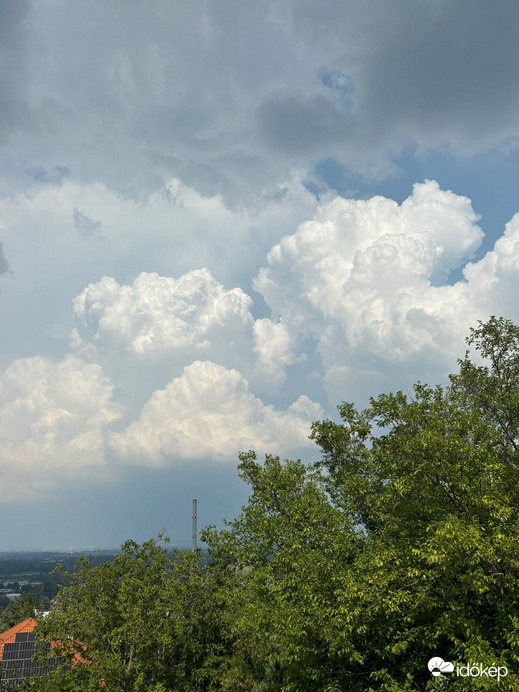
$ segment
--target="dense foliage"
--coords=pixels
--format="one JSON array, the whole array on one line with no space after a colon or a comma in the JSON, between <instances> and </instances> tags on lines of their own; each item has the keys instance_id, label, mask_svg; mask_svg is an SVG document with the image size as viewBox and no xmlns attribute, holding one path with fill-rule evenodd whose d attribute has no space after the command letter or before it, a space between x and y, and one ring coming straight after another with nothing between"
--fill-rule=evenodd
<instances>
[{"instance_id":1,"label":"dense foliage","mask_svg":"<svg viewBox=\"0 0 519 692\"><path fill-rule=\"evenodd\" d=\"M467 342L477 353L467 353L447 388L416 384L413 396L398 393L381 395L360 412L351 404L340 405L341 424L328 420L313 423L312 436L323 452L320 460L313 466L269 456L261 464L253 451L240 455L239 473L252 489L243 512L222 531L210 527L202 534L212 556L206 564L195 553L171 554L156 541L126 544L114 563L92 568L84 562L60 596L59 605L40 628L44 637L64 642L62 654L70 657L71 643L89 663L35 682L36 690L98 690L101 679L106 690L205 691L376 691L518 689L519 636L519 328L504 319L493 319L473 330ZM435 655L460 666L468 663L506 666L509 672L500 682L489 677L431 676L426 663Z\"/></svg>"},{"instance_id":2,"label":"dense foliage","mask_svg":"<svg viewBox=\"0 0 519 692\"><path fill-rule=\"evenodd\" d=\"M29 593L25 593L17 600L9 603L0 613L0 633L29 617L33 617L36 609L42 608L43 604L42 600Z\"/></svg>"},{"instance_id":3,"label":"dense foliage","mask_svg":"<svg viewBox=\"0 0 519 692\"><path fill-rule=\"evenodd\" d=\"M21 552L8 552L0 553L0 585L5 590L20 594L28 593L35 597L38 609L48 610L52 599L56 596L61 582L60 573L51 571L59 563L69 570L73 569L81 553L52 551L37 552L31 551ZM113 559L113 551L102 550L87 551L92 564L100 564L105 561ZM4 628L6 620L11 620L9 614L4 616L3 610L7 608L11 602L4 593L0 593L0 632Z\"/></svg>"}]
</instances>

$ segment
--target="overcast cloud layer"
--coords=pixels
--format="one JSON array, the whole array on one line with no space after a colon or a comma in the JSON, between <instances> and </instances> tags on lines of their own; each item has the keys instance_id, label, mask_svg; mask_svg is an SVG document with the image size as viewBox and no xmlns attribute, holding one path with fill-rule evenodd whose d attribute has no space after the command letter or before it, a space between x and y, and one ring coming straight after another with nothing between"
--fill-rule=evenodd
<instances>
[{"instance_id":1,"label":"overcast cloud layer","mask_svg":"<svg viewBox=\"0 0 519 692\"><path fill-rule=\"evenodd\" d=\"M333 413L343 399L366 405L369 396L391 389L409 389L415 381L444 382L457 363L470 327L496 313L519 321L519 216L514 216L519 134L519 7L516 3L353 0L349 2L293 0L206 3L28 0L0 1L0 520L26 508L28 527L4 531L0 548L37 547L48 527L48 545L110 545L132 536L143 539L166 525L176 541L186 543L190 495L199 496L207 524L237 510L247 489L227 494L240 449L314 459L318 451L308 439L311 421ZM60 526L56 510L74 496L84 530L82 536ZM158 499L166 479L179 503L173 507L162 498L148 518L136 514L144 491ZM113 496L95 505L106 526L84 518L95 497Z\"/></svg>"}]
</instances>

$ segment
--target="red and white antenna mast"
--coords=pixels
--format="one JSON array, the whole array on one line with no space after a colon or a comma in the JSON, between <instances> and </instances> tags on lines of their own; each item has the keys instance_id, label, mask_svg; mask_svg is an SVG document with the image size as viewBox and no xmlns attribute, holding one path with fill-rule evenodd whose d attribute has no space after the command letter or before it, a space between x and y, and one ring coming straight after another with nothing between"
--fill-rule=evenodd
<instances>
[{"instance_id":1,"label":"red and white antenna mast","mask_svg":"<svg viewBox=\"0 0 519 692\"><path fill-rule=\"evenodd\" d=\"M192 504L192 549L195 550L197 549L197 499L193 499Z\"/></svg>"}]
</instances>

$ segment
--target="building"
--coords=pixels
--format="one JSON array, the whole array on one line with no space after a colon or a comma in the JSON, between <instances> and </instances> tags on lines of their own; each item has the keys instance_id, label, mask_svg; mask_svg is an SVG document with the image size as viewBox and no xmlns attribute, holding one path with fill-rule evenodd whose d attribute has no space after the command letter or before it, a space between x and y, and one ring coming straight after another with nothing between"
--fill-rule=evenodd
<instances>
[{"instance_id":1,"label":"building","mask_svg":"<svg viewBox=\"0 0 519 692\"><path fill-rule=\"evenodd\" d=\"M37 622L33 617L27 619L0 634L0 689L6 689L17 684L27 678L39 676L46 672L55 668L59 664L59 659L50 657L50 644L36 641L33 632ZM37 650L44 652L46 660L35 663L32 659Z\"/></svg>"}]
</instances>

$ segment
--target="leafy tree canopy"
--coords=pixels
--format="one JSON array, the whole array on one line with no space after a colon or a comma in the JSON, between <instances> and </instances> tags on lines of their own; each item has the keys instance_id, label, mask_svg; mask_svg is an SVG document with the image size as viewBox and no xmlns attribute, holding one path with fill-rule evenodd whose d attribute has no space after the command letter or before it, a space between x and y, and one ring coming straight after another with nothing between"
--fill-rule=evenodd
<instances>
[{"instance_id":1,"label":"leafy tree canopy","mask_svg":"<svg viewBox=\"0 0 519 692\"><path fill-rule=\"evenodd\" d=\"M210 548L210 563L202 564L194 552L172 556L154 540L141 546L129 541L114 563L91 569L85 562L61 594L59 606L41 628L47 638L88 643L89 666L76 666L70 674L75 689L97 689L101 678L109 690L297 692L312 691L403 692L444 689L518 689L519 631L519 328L499 317L470 331L468 350L446 388L417 383L411 396L399 392L372 399L368 408L359 412L351 402L339 405L340 423L329 420L314 422L311 436L323 452L312 466L268 455L262 464L253 451L240 455L239 475L250 485L251 495L241 514L221 531L209 526L201 535ZM459 665L470 663L508 667L506 679L431 677L426 664L435 655ZM51 675L39 685L52 685Z\"/></svg>"},{"instance_id":2,"label":"leafy tree canopy","mask_svg":"<svg viewBox=\"0 0 519 692\"><path fill-rule=\"evenodd\" d=\"M211 658L218 653L218 639L214 633L218 631L217 608L212 605L213 588L210 573L203 569L200 553L170 551L162 542L161 534L157 540L149 540L141 545L128 540L112 561L92 568L87 558L82 558L74 574L62 574L66 585L61 589L56 607L39 625L36 633L54 643L55 653L64 659L63 669L32 683L38 690L99 690L100 681L105 692L165 692L175 690L201 689L211 677Z\"/></svg>"},{"instance_id":3,"label":"leafy tree canopy","mask_svg":"<svg viewBox=\"0 0 519 692\"><path fill-rule=\"evenodd\" d=\"M509 668L506 685L517 685L519 574L519 329L505 319L493 319L473 330L467 342L477 353L467 352L448 388L416 384L412 397L400 392L371 399L369 408L359 412L352 403L340 405L341 424L328 420L313 423L312 436L322 450L322 458L312 467L270 456L260 465L253 452L241 456L240 472L253 491L241 515L223 532L205 532L215 560L230 560L239 571L250 567L246 587L227 592L228 608L238 613L234 625L237 642L248 651L254 680L261 680L276 662L282 681L275 690L413 690L436 689L447 680L431 678L426 662L435 655L460 664L474 662L489 666L497 662ZM472 690L496 680L450 677L449 688Z\"/></svg>"},{"instance_id":4,"label":"leafy tree canopy","mask_svg":"<svg viewBox=\"0 0 519 692\"><path fill-rule=\"evenodd\" d=\"M10 602L0 614L0 633L8 629L29 617L34 617L36 609L42 606L41 600L32 594L28 593L23 593L17 600Z\"/></svg>"}]
</instances>

